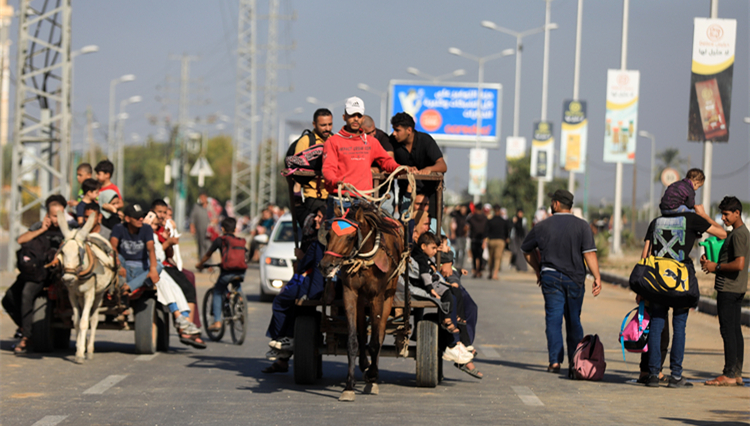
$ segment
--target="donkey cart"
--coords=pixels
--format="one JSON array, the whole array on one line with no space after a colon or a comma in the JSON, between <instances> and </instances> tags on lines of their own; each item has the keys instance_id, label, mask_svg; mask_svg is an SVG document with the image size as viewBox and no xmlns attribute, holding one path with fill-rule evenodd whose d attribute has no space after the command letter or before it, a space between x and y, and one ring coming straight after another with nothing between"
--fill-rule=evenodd
<instances>
[{"instance_id":1,"label":"donkey cart","mask_svg":"<svg viewBox=\"0 0 750 426\"><path fill-rule=\"evenodd\" d=\"M380 324L375 332L371 318L381 318L380 314L369 309L364 314L367 318L361 323L368 324L366 333L371 339L370 354L374 356L411 358L416 360L416 385L420 387L435 387L443 377L440 355L437 308L433 301L413 300L408 285L404 285L393 302L387 319L377 320ZM338 299L326 304L328 297L324 296L322 300L298 300L294 336L294 377L297 384L312 384L323 375L322 355L347 355L352 359L352 341L351 316L348 320L344 300ZM437 223L441 223L442 205L442 174L408 176L413 187L416 179L436 181L438 188L435 199ZM409 227L405 226L403 232L403 252L397 274L403 275L403 282L409 283L409 263L408 259ZM287 174L291 204L295 206L294 177L313 177L313 172L297 171ZM380 354L373 354L372 339L382 334L394 336L395 344L377 346ZM389 177L379 174L373 174L376 189L381 181L389 183L395 178L395 173ZM295 239L299 238L294 206L292 210ZM365 241L370 235L378 235L376 246L380 243L380 234L363 231ZM353 226L358 226L356 222L343 218L337 218L346 221ZM354 253L359 253L363 239L359 236L360 246ZM417 345L409 345L410 336ZM326 292L331 291L333 286L326 286ZM409 215L415 209L409 205ZM369 382L376 384L378 379L374 378ZM412 204L416 198L412 192ZM415 325L412 331L412 316ZM426 314L424 310L435 311ZM360 355L364 347L360 345ZM387 216L379 211L381 216ZM331 242L329 238L329 251Z\"/></svg>"}]
</instances>

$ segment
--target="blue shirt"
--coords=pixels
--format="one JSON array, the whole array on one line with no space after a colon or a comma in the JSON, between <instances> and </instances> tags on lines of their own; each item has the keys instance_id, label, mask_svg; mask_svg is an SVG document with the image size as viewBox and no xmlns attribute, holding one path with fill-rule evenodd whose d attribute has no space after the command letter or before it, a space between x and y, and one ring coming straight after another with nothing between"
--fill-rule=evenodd
<instances>
[{"instance_id":1,"label":"blue shirt","mask_svg":"<svg viewBox=\"0 0 750 426\"><path fill-rule=\"evenodd\" d=\"M141 227L137 234L130 233L126 224L121 223L114 226L111 236L118 239L118 243L117 252L127 261L143 262L148 265L149 259L148 251L146 247L147 242L153 242L153 228L149 225L145 225Z\"/></svg>"}]
</instances>

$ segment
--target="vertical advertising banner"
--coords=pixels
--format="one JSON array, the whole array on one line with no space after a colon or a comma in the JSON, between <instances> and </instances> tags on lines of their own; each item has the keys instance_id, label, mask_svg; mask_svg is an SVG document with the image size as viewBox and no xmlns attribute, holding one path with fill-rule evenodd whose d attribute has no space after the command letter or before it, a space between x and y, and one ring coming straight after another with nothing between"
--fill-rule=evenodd
<instances>
[{"instance_id":1,"label":"vertical advertising banner","mask_svg":"<svg viewBox=\"0 0 750 426\"><path fill-rule=\"evenodd\" d=\"M587 154L587 130L588 124L586 110L586 101L579 101L568 100L564 101L563 114L563 120L561 126L561 138L560 163L563 169L579 173L585 173L585 161Z\"/></svg>"},{"instance_id":2,"label":"vertical advertising banner","mask_svg":"<svg viewBox=\"0 0 750 426\"><path fill-rule=\"evenodd\" d=\"M704 141L727 142L729 138L729 124L737 21L733 19L719 19L695 18L691 75L688 141Z\"/></svg>"},{"instance_id":3,"label":"vertical advertising banner","mask_svg":"<svg viewBox=\"0 0 750 426\"><path fill-rule=\"evenodd\" d=\"M530 173L531 177L540 179L547 182L552 181L553 173L554 139L552 129L552 123L545 121L535 122L532 144L531 155L531 162Z\"/></svg>"},{"instance_id":4,"label":"vertical advertising banner","mask_svg":"<svg viewBox=\"0 0 750 426\"><path fill-rule=\"evenodd\" d=\"M484 149L478 149L474 148L470 150L470 174L468 191L470 195L484 195L486 191L488 156L488 150Z\"/></svg>"},{"instance_id":5,"label":"vertical advertising banner","mask_svg":"<svg viewBox=\"0 0 750 426\"><path fill-rule=\"evenodd\" d=\"M506 140L506 160L514 160L519 159L524 157L526 153L526 139L523 137L515 137L509 136Z\"/></svg>"},{"instance_id":6,"label":"vertical advertising banner","mask_svg":"<svg viewBox=\"0 0 750 426\"><path fill-rule=\"evenodd\" d=\"M639 93L639 71L610 69L607 75L607 87L605 120L604 155L603 161L611 163L623 163L630 164L634 163L635 158Z\"/></svg>"}]
</instances>

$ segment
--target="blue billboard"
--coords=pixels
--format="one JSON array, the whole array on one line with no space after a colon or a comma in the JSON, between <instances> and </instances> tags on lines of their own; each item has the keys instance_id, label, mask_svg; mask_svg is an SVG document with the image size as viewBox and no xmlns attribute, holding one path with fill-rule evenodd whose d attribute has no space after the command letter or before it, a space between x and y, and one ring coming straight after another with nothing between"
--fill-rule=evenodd
<instances>
[{"instance_id":1,"label":"blue billboard","mask_svg":"<svg viewBox=\"0 0 750 426\"><path fill-rule=\"evenodd\" d=\"M416 130L428 133L441 145L459 147L475 147L477 135L477 109L478 89L476 83L457 83L447 84L392 80L389 89L389 118L399 112L406 112L414 118L416 123ZM481 111L482 117L480 142L482 148L498 148L501 126L502 85L485 82L482 86L482 98Z\"/></svg>"}]
</instances>

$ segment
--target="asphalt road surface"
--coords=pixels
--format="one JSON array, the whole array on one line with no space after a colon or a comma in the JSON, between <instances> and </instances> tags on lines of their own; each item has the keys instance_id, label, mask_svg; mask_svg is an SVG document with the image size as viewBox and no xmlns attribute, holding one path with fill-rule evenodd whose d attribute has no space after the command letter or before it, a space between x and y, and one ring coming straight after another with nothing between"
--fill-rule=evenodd
<instances>
[{"instance_id":1,"label":"asphalt road surface","mask_svg":"<svg viewBox=\"0 0 750 426\"><path fill-rule=\"evenodd\" d=\"M1 392L0 422L4 425L240 425L320 425L343 424L371 425L474 424L546 424L654 424L723 425L746 424L750 419L750 388L747 377L744 387L710 388L699 382L720 374L724 361L717 319L700 313L690 313L684 375L696 383L692 389L646 388L636 383L639 355L629 353L624 363L617 339L622 318L633 305L633 294L607 284L599 297L586 296L582 318L585 332L600 334L606 349L607 372L602 382L570 381L562 375L547 373L546 341L544 331L543 298L530 275L504 274L501 281L465 280L465 284L479 305L480 317L475 345L479 352L476 364L486 376L480 382L445 362L445 380L436 388L415 388L415 364L412 359L382 359L380 395L361 395L362 385L359 381L355 403L338 402L346 374L346 357L324 357L324 377L315 386L295 386L292 373L265 375L259 371L270 363L263 357L268 348L265 333L272 304L257 301L257 269L250 269L245 287L249 300L249 333L243 346L233 346L228 337L202 351L181 345L173 331L170 351L153 356L134 355L132 331L99 331L94 359L78 366L72 362L73 351L17 357L11 353L13 325L4 312L0 318L0 356ZM208 274L199 275L199 298L208 289ZM745 328L745 347L750 351L749 330Z\"/></svg>"}]
</instances>

